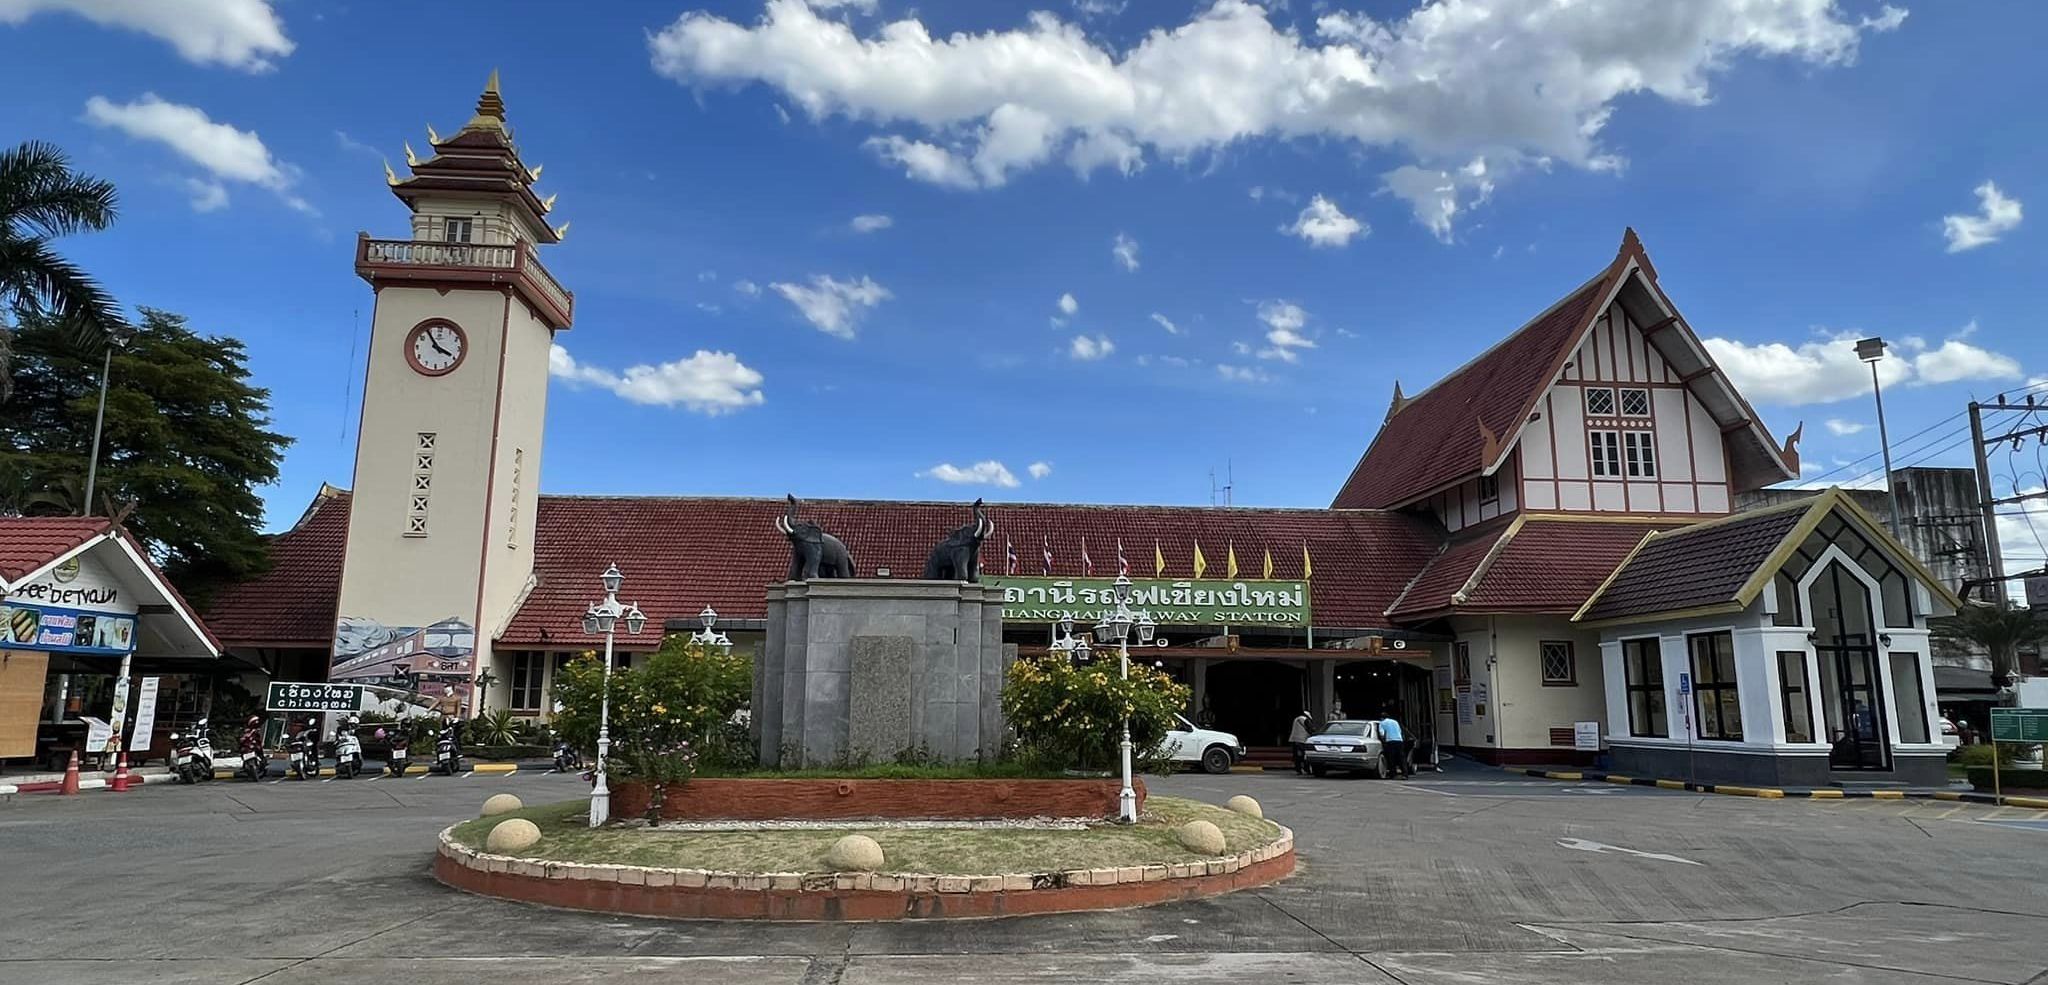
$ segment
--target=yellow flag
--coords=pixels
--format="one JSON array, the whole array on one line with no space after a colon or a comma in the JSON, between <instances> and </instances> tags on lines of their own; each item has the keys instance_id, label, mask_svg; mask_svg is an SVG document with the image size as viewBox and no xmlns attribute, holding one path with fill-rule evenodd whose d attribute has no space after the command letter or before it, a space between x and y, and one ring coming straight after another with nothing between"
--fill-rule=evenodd
<instances>
[{"instance_id":1,"label":"yellow flag","mask_svg":"<svg viewBox=\"0 0 2048 985\"><path fill-rule=\"evenodd\" d=\"M1159 545L1159 543L1155 538L1155 578L1162 576L1166 563L1165 559Z\"/></svg>"},{"instance_id":2,"label":"yellow flag","mask_svg":"<svg viewBox=\"0 0 2048 985\"><path fill-rule=\"evenodd\" d=\"M1270 552L1270 548L1266 548L1264 553L1261 578L1265 580L1271 580L1273 576L1274 566L1272 557Z\"/></svg>"},{"instance_id":3,"label":"yellow flag","mask_svg":"<svg viewBox=\"0 0 2048 985\"><path fill-rule=\"evenodd\" d=\"M1227 542L1227 578L1235 580L1238 576L1239 568L1238 561L1234 552L1234 542Z\"/></svg>"},{"instance_id":4,"label":"yellow flag","mask_svg":"<svg viewBox=\"0 0 2048 985\"><path fill-rule=\"evenodd\" d=\"M1303 543L1303 555L1302 578L1305 580L1312 578L1312 564L1308 548L1305 541Z\"/></svg>"},{"instance_id":5,"label":"yellow flag","mask_svg":"<svg viewBox=\"0 0 2048 985\"><path fill-rule=\"evenodd\" d=\"M1197 541L1194 546L1193 557L1194 578L1199 579L1203 577L1207 567L1207 562Z\"/></svg>"}]
</instances>

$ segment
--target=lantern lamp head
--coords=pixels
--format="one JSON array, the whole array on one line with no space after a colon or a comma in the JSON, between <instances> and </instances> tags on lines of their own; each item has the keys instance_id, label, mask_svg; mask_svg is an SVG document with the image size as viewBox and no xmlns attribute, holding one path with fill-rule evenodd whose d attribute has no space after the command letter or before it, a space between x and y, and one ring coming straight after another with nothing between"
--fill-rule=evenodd
<instances>
[{"instance_id":1,"label":"lantern lamp head","mask_svg":"<svg viewBox=\"0 0 2048 985\"><path fill-rule=\"evenodd\" d=\"M624 617L629 633L637 635L643 631L646 621L646 616L636 604L632 604L625 610Z\"/></svg>"},{"instance_id":2,"label":"lantern lamp head","mask_svg":"<svg viewBox=\"0 0 2048 985\"><path fill-rule=\"evenodd\" d=\"M717 614L713 608L707 604L699 614L702 624L706 631L710 631L716 623L717 618Z\"/></svg>"},{"instance_id":3,"label":"lantern lamp head","mask_svg":"<svg viewBox=\"0 0 2048 985\"><path fill-rule=\"evenodd\" d=\"M614 594L619 591L623 584L623 575L616 564L611 564L601 576L601 581L607 594Z\"/></svg>"}]
</instances>

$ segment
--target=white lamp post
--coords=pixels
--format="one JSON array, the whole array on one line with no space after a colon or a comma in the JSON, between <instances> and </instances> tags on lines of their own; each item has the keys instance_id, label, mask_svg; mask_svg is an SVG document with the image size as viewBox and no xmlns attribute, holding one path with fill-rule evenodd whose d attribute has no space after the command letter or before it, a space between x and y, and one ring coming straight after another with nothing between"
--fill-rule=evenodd
<instances>
[{"instance_id":1,"label":"white lamp post","mask_svg":"<svg viewBox=\"0 0 2048 985\"><path fill-rule=\"evenodd\" d=\"M1114 643L1118 648L1121 678L1128 681L1130 635L1135 628L1140 645L1153 643L1157 625L1147 612L1134 612L1128 605L1134 594L1131 580L1126 575L1118 575L1112 590L1115 607L1093 627L1092 634L1097 642L1105 646ZM1119 796L1119 819L1124 823L1136 823L1137 813L1133 774L1133 750L1127 710L1122 722L1119 748L1122 785ZM1055 635L1049 649L1084 663L1092 659L1095 649L1090 646L1086 635L1074 636L1075 620L1069 612L1055 623Z\"/></svg>"},{"instance_id":2,"label":"white lamp post","mask_svg":"<svg viewBox=\"0 0 2048 985\"><path fill-rule=\"evenodd\" d=\"M600 577L606 595L603 601L587 608L583 621L585 634L603 633L605 638L600 730L597 746L597 761L589 812L589 826L595 828L609 819L610 793L607 780L607 764L610 745L609 732L609 684L612 671L615 630L619 621L624 620L628 632L638 636L643 630L647 618L636 604L622 606L616 596L623 584L623 575L614 563Z\"/></svg>"},{"instance_id":3,"label":"white lamp post","mask_svg":"<svg viewBox=\"0 0 2048 985\"><path fill-rule=\"evenodd\" d=\"M104 418L111 368L111 354L117 349L125 350L137 334L136 329L126 325L117 325L107 328L103 342L103 366L86 483L79 512L83 517L92 515L92 499L96 489L96 480ZM121 717L117 709L116 720ZM125 685L121 691L125 695Z\"/></svg>"},{"instance_id":4,"label":"white lamp post","mask_svg":"<svg viewBox=\"0 0 2048 985\"><path fill-rule=\"evenodd\" d=\"M699 614L703 629L690 637L691 641L707 647L729 649L731 645L729 638L723 633L713 631L718 615L708 603Z\"/></svg>"}]
</instances>

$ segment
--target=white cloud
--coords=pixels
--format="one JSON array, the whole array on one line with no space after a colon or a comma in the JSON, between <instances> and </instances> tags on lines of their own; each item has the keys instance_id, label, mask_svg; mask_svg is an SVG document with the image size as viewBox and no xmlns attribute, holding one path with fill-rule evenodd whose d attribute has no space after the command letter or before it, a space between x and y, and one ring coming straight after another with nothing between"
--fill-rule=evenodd
<instances>
[{"instance_id":1,"label":"white cloud","mask_svg":"<svg viewBox=\"0 0 2048 985\"><path fill-rule=\"evenodd\" d=\"M1836 436L1847 436L1859 433L1867 429L1868 425L1858 422L1848 421L1836 418L1830 418L1825 421L1825 425L1828 431Z\"/></svg>"},{"instance_id":2,"label":"white cloud","mask_svg":"<svg viewBox=\"0 0 2048 985\"><path fill-rule=\"evenodd\" d=\"M1113 17L1123 12L1128 4L1128 0L1072 0L1072 5L1076 12L1085 18Z\"/></svg>"},{"instance_id":3,"label":"white cloud","mask_svg":"<svg viewBox=\"0 0 2048 985\"><path fill-rule=\"evenodd\" d=\"M84 118L94 125L118 130L133 138L161 143L210 174L217 189L223 180L256 185L276 193L292 208L312 214L315 209L291 191L298 170L276 159L256 133L213 121L199 108L168 102L151 92L134 102L120 105L97 95L87 99ZM225 203L224 187L220 196L195 196L195 207L203 202L215 207Z\"/></svg>"},{"instance_id":4,"label":"white cloud","mask_svg":"<svg viewBox=\"0 0 2048 985\"><path fill-rule=\"evenodd\" d=\"M864 234L890 228L893 224L893 218L885 214L862 214L854 217L850 222L850 227L854 232Z\"/></svg>"},{"instance_id":5,"label":"white cloud","mask_svg":"<svg viewBox=\"0 0 2048 985\"><path fill-rule=\"evenodd\" d=\"M747 297L758 297L762 291L760 286L750 280L743 279L734 282L732 286L735 291Z\"/></svg>"},{"instance_id":6,"label":"white cloud","mask_svg":"<svg viewBox=\"0 0 2048 985\"><path fill-rule=\"evenodd\" d=\"M1293 224L1281 227L1280 231L1300 238L1316 247L1341 247L1347 245L1353 238L1370 234L1370 229L1358 220L1346 214L1332 201L1319 194L1314 196L1308 206L1302 210Z\"/></svg>"},{"instance_id":7,"label":"white cloud","mask_svg":"<svg viewBox=\"0 0 2048 985\"><path fill-rule=\"evenodd\" d=\"M1854 353L1858 332L1829 333L1795 346L1780 342L1752 344L1718 337L1705 339L1704 344L1741 394L1754 401L1787 406L1828 403L1871 395L1871 370ZM2022 374L2016 360L1963 341L1975 328L1974 321L1933 348L1916 336L1893 343L1887 357L1877 363L1879 377L1885 387L1903 384L1929 385L1967 380L1996 380L2017 378Z\"/></svg>"},{"instance_id":8,"label":"white cloud","mask_svg":"<svg viewBox=\"0 0 2048 985\"><path fill-rule=\"evenodd\" d=\"M1057 306L1062 315L1071 316L1078 311L1078 302L1071 293L1063 293L1057 301Z\"/></svg>"},{"instance_id":9,"label":"white cloud","mask_svg":"<svg viewBox=\"0 0 2048 985\"><path fill-rule=\"evenodd\" d=\"M958 187L997 187L1018 172L1059 160L1084 171L1106 166L1132 171L1147 157L1184 162L1251 139L1321 138L1401 153L1425 169L1480 157L1502 164L1548 160L1583 168L1613 167L1618 159L1602 142L1611 113L1630 95L1689 107L1709 100L1711 79L1752 57L1790 58L1822 66L1851 63L1863 33L1897 27L1894 12L1856 21L1830 0L1694 0L1680 4L1528 3L1517 0L1426 0L1396 19L1340 12L1317 17L1305 32L1289 26L1298 16L1242 0L1215 0L1181 23L1156 27L1122 50L1052 12L1029 13L1015 26L936 35L913 14L862 31L799 0L767 0L759 17L747 23L689 10L648 40L654 70L687 86L763 84L816 120L840 117L872 130L869 146L915 178Z\"/></svg>"},{"instance_id":10,"label":"white cloud","mask_svg":"<svg viewBox=\"0 0 2048 985\"><path fill-rule=\"evenodd\" d=\"M0 0L0 24L18 24L41 12L60 11L79 15L97 24L141 32L171 44L185 60L199 65L216 64L259 73L274 68L273 59L289 55L294 49L270 0Z\"/></svg>"},{"instance_id":11,"label":"white cloud","mask_svg":"<svg viewBox=\"0 0 2048 985\"><path fill-rule=\"evenodd\" d=\"M1864 17L1859 26L1875 32L1883 33L1895 30L1903 24L1910 12L1906 9L1888 4L1883 6L1877 17Z\"/></svg>"},{"instance_id":12,"label":"white cloud","mask_svg":"<svg viewBox=\"0 0 2048 985\"><path fill-rule=\"evenodd\" d=\"M1270 382L1272 378L1264 371L1255 367L1248 367L1219 363L1215 365L1219 375L1227 381L1253 383L1265 383Z\"/></svg>"},{"instance_id":13,"label":"white cloud","mask_svg":"<svg viewBox=\"0 0 2048 985\"><path fill-rule=\"evenodd\" d=\"M1052 463L1041 461L1034 461L1027 468L1027 472L1033 480L1041 480L1049 476L1053 471Z\"/></svg>"},{"instance_id":14,"label":"white cloud","mask_svg":"<svg viewBox=\"0 0 2048 985\"><path fill-rule=\"evenodd\" d=\"M1979 201L1978 214L1953 214L1942 217L1948 253L1962 252L1995 242L2004 234L2019 226L2022 219L2022 202L2004 195L1992 181L1987 180L1974 189Z\"/></svg>"},{"instance_id":15,"label":"white cloud","mask_svg":"<svg viewBox=\"0 0 2048 985\"><path fill-rule=\"evenodd\" d=\"M1149 318L1170 334L1180 334L1181 330L1173 321L1166 316L1157 312L1153 312Z\"/></svg>"},{"instance_id":16,"label":"white cloud","mask_svg":"<svg viewBox=\"0 0 2048 985\"><path fill-rule=\"evenodd\" d=\"M2048 500L2035 499L2009 505L1995 518L2005 573L2010 574L2041 569L2048 564L2043 544L2048 538ZM1993 491L2001 495L2038 495L2047 490L2037 483L2023 488L2015 484L2009 491L2001 487ZM2021 588L2020 582L2011 582L2008 589L2017 599Z\"/></svg>"},{"instance_id":17,"label":"white cloud","mask_svg":"<svg viewBox=\"0 0 2048 985\"><path fill-rule=\"evenodd\" d=\"M928 470L917 473L917 477L932 478L952 484L993 485L1005 488L1015 488L1021 484L1004 464L995 460L985 460L961 469L949 463L941 463Z\"/></svg>"},{"instance_id":18,"label":"white cloud","mask_svg":"<svg viewBox=\"0 0 2048 985\"><path fill-rule=\"evenodd\" d=\"M813 326L830 335L844 339L853 339L857 323L864 312L875 307L892 296L891 292L864 275L856 280L841 280L822 274L812 276L808 285L779 282L772 283L768 286L793 304Z\"/></svg>"},{"instance_id":19,"label":"white cloud","mask_svg":"<svg viewBox=\"0 0 2048 985\"><path fill-rule=\"evenodd\" d=\"M1112 244L1112 254L1116 261L1128 272L1136 271L1140 267L1138 242L1120 231L1115 237Z\"/></svg>"},{"instance_id":20,"label":"white cloud","mask_svg":"<svg viewBox=\"0 0 2048 985\"><path fill-rule=\"evenodd\" d=\"M1115 350L1114 343L1106 336L1097 336L1077 335L1071 339L1068 350L1071 358L1082 361L1093 361L1102 359L1112 354Z\"/></svg>"},{"instance_id":21,"label":"white cloud","mask_svg":"<svg viewBox=\"0 0 2048 985\"><path fill-rule=\"evenodd\" d=\"M1265 335L1266 347L1258 351L1259 358L1293 363L1299 360L1299 350L1317 348L1317 342L1301 333L1308 319L1308 313L1297 304L1286 301L1269 301L1259 304L1258 317L1269 329Z\"/></svg>"},{"instance_id":22,"label":"white cloud","mask_svg":"<svg viewBox=\"0 0 2048 985\"><path fill-rule=\"evenodd\" d=\"M1453 170L1437 170L1405 165L1383 174L1383 190L1406 202L1416 217L1440 242L1452 242L1454 221L1459 214L1484 203L1495 188L1484 158L1476 158L1464 166ZM1460 196L1469 191L1472 197L1461 204Z\"/></svg>"},{"instance_id":23,"label":"white cloud","mask_svg":"<svg viewBox=\"0 0 2048 985\"><path fill-rule=\"evenodd\" d=\"M865 14L871 14L876 11L878 0L806 0L812 8L820 10L829 10L841 8L853 9Z\"/></svg>"},{"instance_id":24,"label":"white cloud","mask_svg":"<svg viewBox=\"0 0 2048 985\"><path fill-rule=\"evenodd\" d=\"M187 177L182 183L191 195L191 208L196 212L205 213L225 208L229 203L229 197L226 188L218 182L206 179L192 178Z\"/></svg>"},{"instance_id":25,"label":"white cloud","mask_svg":"<svg viewBox=\"0 0 2048 985\"><path fill-rule=\"evenodd\" d=\"M549 375L575 385L593 385L610 391L631 403L669 407L680 405L693 412L716 416L762 403L763 374L742 364L733 353L699 350L689 358L655 365L641 364L628 367L621 373L577 362L563 346L551 345L549 357Z\"/></svg>"}]
</instances>

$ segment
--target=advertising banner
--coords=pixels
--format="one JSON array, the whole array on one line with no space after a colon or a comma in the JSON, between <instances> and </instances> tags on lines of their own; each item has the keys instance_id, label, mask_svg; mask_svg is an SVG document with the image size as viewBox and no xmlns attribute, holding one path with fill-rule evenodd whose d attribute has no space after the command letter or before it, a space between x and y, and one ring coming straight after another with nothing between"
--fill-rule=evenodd
<instances>
[{"instance_id":1,"label":"advertising banner","mask_svg":"<svg viewBox=\"0 0 2048 985\"><path fill-rule=\"evenodd\" d=\"M329 677L332 681L365 684L384 684L394 681L418 681L418 693L431 699L443 714L457 714L463 708L472 689L476 658L476 630L466 621L453 617L424 626L390 626L372 618L345 616L338 622Z\"/></svg>"},{"instance_id":2,"label":"advertising banner","mask_svg":"<svg viewBox=\"0 0 2048 985\"><path fill-rule=\"evenodd\" d=\"M1148 611L1159 625L1275 627L1301 628L1311 625L1307 581L1253 580L1216 581L1200 580L1133 579L1130 609ZM1004 620L1026 623L1052 623L1067 615L1079 622L1094 623L1114 608L1111 578L1060 578L983 575L983 583L1003 589Z\"/></svg>"},{"instance_id":3,"label":"advertising banner","mask_svg":"<svg viewBox=\"0 0 2048 985\"><path fill-rule=\"evenodd\" d=\"M34 604L11 600L0 604L0 648L25 649L78 654L119 656L134 651L136 620L134 616Z\"/></svg>"},{"instance_id":4,"label":"advertising banner","mask_svg":"<svg viewBox=\"0 0 2048 985\"><path fill-rule=\"evenodd\" d=\"M161 677L144 677L141 682L134 723L131 730L128 748L129 752L146 751L151 742Z\"/></svg>"}]
</instances>

